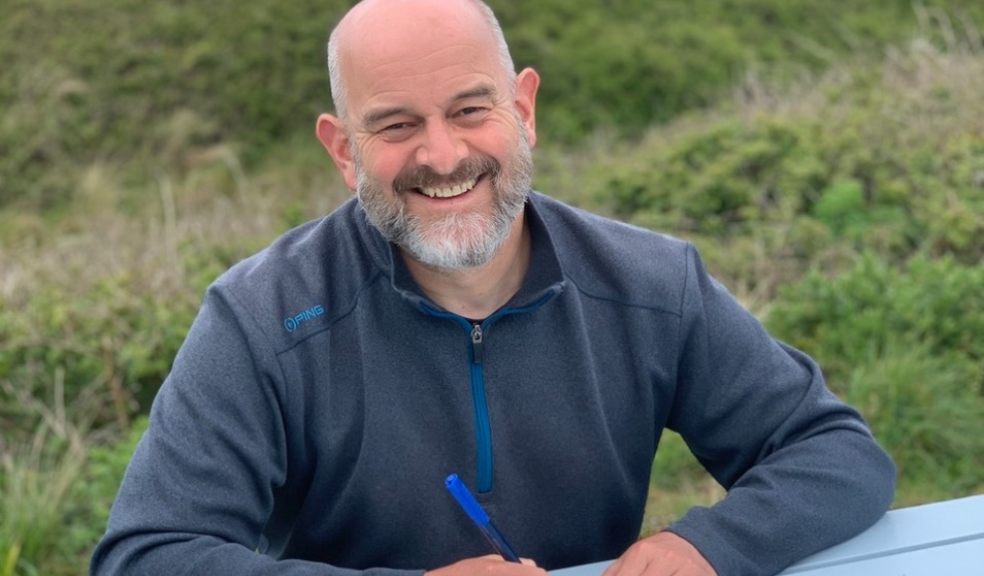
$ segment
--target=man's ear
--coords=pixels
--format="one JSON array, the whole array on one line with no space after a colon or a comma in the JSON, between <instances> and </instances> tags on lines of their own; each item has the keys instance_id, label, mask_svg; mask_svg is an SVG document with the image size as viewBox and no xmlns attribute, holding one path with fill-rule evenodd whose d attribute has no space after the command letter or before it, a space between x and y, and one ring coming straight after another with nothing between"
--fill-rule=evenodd
<instances>
[{"instance_id":1,"label":"man's ear","mask_svg":"<svg viewBox=\"0 0 984 576\"><path fill-rule=\"evenodd\" d=\"M526 129L531 148L536 145L536 132L535 111L536 97L540 81L538 73L533 68L526 68L517 75L516 82L516 99L515 104L520 116L523 126Z\"/></svg>"},{"instance_id":2,"label":"man's ear","mask_svg":"<svg viewBox=\"0 0 984 576\"><path fill-rule=\"evenodd\" d=\"M351 153L350 140L342 121L338 118L329 114L322 114L317 118L316 129L316 136L331 157L337 168L343 177L346 184L352 191L356 190L356 176L355 163Z\"/></svg>"}]
</instances>

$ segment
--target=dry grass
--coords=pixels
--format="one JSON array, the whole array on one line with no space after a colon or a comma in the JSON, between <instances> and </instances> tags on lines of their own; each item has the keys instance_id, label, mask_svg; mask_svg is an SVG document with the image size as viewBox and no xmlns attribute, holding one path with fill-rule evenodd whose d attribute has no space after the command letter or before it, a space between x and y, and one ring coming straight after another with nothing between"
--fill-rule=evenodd
<instances>
[{"instance_id":1,"label":"dry grass","mask_svg":"<svg viewBox=\"0 0 984 576\"><path fill-rule=\"evenodd\" d=\"M219 145L204 154L194 155L192 169L159 174L151 181L135 185L122 182L119 167L99 163L90 166L79 182L79 190L70 212L53 221L22 213L12 225L18 227L17 238L7 237L0 245L0 301L14 308L28 298L35 286L51 285L72 287L73 291L86 291L102 279L125 275L139 280L142 289L168 298L188 290L186 259L195 259L195 253L221 252L242 258L288 228L284 214L298 212L302 220L326 213L348 196L326 160L320 168L308 166L300 174L269 167L250 177L243 171L232 149Z\"/></svg>"}]
</instances>

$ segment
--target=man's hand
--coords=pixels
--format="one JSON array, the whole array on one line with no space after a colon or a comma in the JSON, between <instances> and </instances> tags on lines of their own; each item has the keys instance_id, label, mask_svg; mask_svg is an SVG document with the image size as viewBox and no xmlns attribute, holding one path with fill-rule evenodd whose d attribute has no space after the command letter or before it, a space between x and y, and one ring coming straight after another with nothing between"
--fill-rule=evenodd
<instances>
[{"instance_id":1,"label":"man's hand","mask_svg":"<svg viewBox=\"0 0 984 576\"><path fill-rule=\"evenodd\" d=\"M633 545L615 562L604 572L603 576L716 576L716 572L698 550L686 540L670 532L661 532L655 535L637 542Z\"/></svg>"},{"instance_id":2,"label":"man's hand","mask_svg":"<svg viewBox=\"0 0 984 576\"><path fill-rule=\"evenodd\" d=\"M545 570L538 568L532 560L522 558L522 564L505 561L500 555L490 555L481 557L465 559L454 564L431 571L426 571L425 576L481 576L485 575L492 576L542 576L548 574Z\"/></svg>"}]
</instances>

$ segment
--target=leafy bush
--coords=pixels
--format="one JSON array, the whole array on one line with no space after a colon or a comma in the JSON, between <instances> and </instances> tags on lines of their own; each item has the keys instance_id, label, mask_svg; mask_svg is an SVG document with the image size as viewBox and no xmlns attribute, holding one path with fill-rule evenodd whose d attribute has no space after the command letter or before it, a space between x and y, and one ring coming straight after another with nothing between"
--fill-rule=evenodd
<instances>
[{"instance_id":1,"label":"leafy bush","mask_svg":"<svg viewBox=\"0 0 984 576\"><path fill-rule=\"evenodd\" d=\"M944 54L918 43L886 63L835 69L828 77L780 99L766 95L699 119L685 118L670 127L652 130L641 141L604 146L570 168L577 174L558 185L579 190L571 195L581 203L635 223L686 237L698 245L712 270L741 295L762 306L772 298L777 287L797 279L813 262L834 270L842 269L856 251L874 251L898 265L919 252L952 257L967 265L984 260L984 146L977 132L984 109L979 94L984 88L984 58L978 55Z\"/></svg>"},{"instance_id":2,"label":"leafy bush","mask_svg":"<svg viewBox=\"0 0 984 576\"><path fill-rule=\"evenodd\" d=\"M195 303L189 299L164 302L140 290L131 278L107 278L89 291L78 293L54 286L39 290L25 303L26 309L0 308L0 380L10 385L0 391L0 404L6 408L0 419L13 440L18 431L31 430L39 415L8 396L10 388L43 399L54 378L63 381L68 402L73 402L82 392L97 388L108 400L91 415L98 426L116 420L125 424L134 414L146 409L167 371L195 312Z\"/></svg>"},{"instance_id":3,"label":"leafy bush","mask_svg":"<svg viewBox=\"0 0 984 576\"><path fill-rule=\"evenodd\" d=\"M978 367L977 380L965 383L971 390L984 385L984 320L984 309L981 305L981 288L984 284L984 266L961 266L952 258L930 260L922 256L914 257L901 271L874 255L868 254L860 259L852 270L831 279L818 271L811 272L799 282L784 288L768 313L766 324L775 335L817 357L827 372L831 383L841 391L853 368L867 363L901 347L923 348L938 358L973 363Z\"/></svg>"},{"instance_id":4,"label":"leafy bush","mask_svg":"<svg viewBox=\"0 0 984 576\"><path fill-rule=\"evenodd\" d=\"M979 492L984 485L984 398L973 384L981 375L981 365L958 355L942 356L928 346L893 344L879 355L852 367L845 388L845 399L863 413L878 440L892 456L898 468L900 491L904 500L946 499L949 495Z\"/></svg>"}]
</instances>

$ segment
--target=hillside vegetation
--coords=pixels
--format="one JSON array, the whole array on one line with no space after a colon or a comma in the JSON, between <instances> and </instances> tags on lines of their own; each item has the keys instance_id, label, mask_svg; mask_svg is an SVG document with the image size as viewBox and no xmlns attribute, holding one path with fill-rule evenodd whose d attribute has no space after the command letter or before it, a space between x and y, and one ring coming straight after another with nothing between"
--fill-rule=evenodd
<instances>
[{"instance_id":1,"label":"hillside vegetation","mask_svg":"<svg viewBox=\"0 0 984 576\"><path fill-rule=\"evenodd\" d=\"M579 206L692 240L715 275L779 337L818 358L833 390L859 408L900 467L898 506L984 492L984 97L984 7L978 2L809 2L802 0L691 0L687 2L539 0L535 3L500 0L496 6L519 65L535 65L544 77L538 110L537 188ZM0 576L82 574L152 400L196 312L203 290L221 271L296 224L323 215L349 195L311 134L315 115L330 105L322 55L327 28L348 2L179 2L7 0L0 26L0 304ZM665 438L655 464L647 530L656 530L694 503L708 504L721 495L677 437Z\"/></svg>"},{"instance_id":2,"label":"hillside vegetation","mask_svg":"<svg viewBox=\"0 0 984 576\"><path fill-rule=\"evenodd\" d=\"M78 171L105 160L126 168L128 183L149 179L158 171L184 169L217 142L233 146L241 160L252 167L297 133L309 133L314 116L330 106L322 46L330 25L350 2L339 0L302 0L286 3L222 0L203 3L137 1L6 0L0 27L0 102L5 111L0 128L0 207L13 203L48 210L74 194ZM685 2L539 0L535 2L494 1L519 66L535 65L544 77L540 114L545 141L577 142L600 128L636 135L654 122L666 122L683 112L707 108L750 73L789 80L811 75L846 57L877 57L883 48L922 32L944 44L980 40L974 24L984 19L984 6L973 0L873 0L865 2L813 2L809 0L692 0Z\"/></svg>"}]
</instances>

